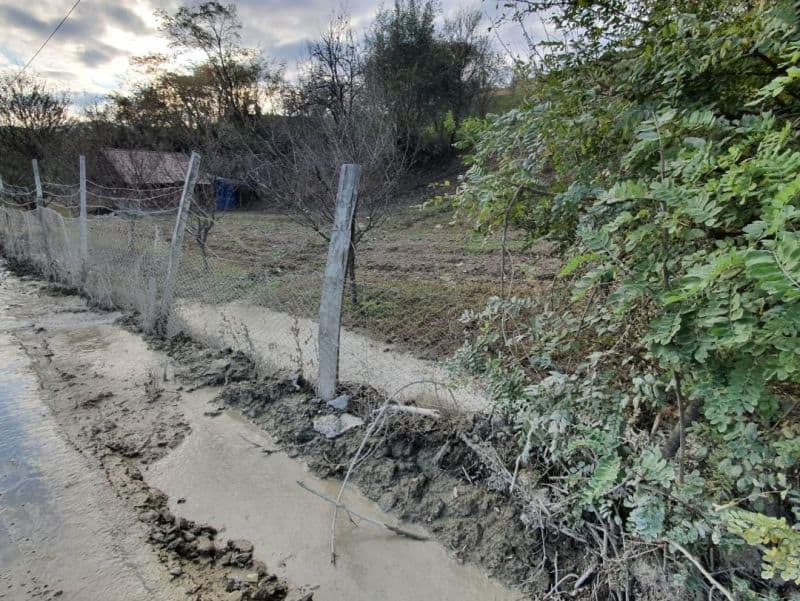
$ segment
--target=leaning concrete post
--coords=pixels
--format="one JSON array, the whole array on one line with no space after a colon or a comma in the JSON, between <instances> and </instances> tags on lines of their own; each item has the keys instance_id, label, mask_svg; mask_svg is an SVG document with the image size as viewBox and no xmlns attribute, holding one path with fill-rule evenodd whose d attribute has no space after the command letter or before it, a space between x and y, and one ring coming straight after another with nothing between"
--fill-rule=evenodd
<instances>
[{"instance_id":1,"label":"leaning concrete post","mask_svg":"<svg viewBox=\"0 0 800 601\"><path fill-rule=\"evenodd\" d=\"M351 226L357 201L357 190L362 168L358 165L344 164L341 169L336 204L333 230L331 234L320 307L318 340L319 366L318 395L324 400L330 400L334 398L338 381L339 354L341 315L347 257L351 240Z\"/></svg>"},{"instance_id":2,"label":"leaning concrete post","mask_svg":"<svg viewBox=\"0 0 800 601\"><path fill-rule=\"evenodd\" d=\"M79 200L80 204L79 221L79 247L81 270L81 283L85 285L86 279L88 272L88 222L87 199L86 168L85 156L79 155Z\"/></svg>"},{"instance_id":3,"label":"leaning concrete post","mask_svg":"<svg viewBox=\"0 0 800 601\"><path fill-rule=\"evenodd\" d=\"M36 199L36 209L41 230L46 260L46 264L45 275L49 278L53 276L53 266L44 211L44 203L42 186L37 158L32 160L32 166L34 178Z\"/></svg>"},{"instance_id":4,"label":"leaning concrete post","mask_svg":"<svg viewBox=\"0 0 800 601\"><path fill-rule=\"evenodd\" d=\"M189 211L193 197L194 188L198 178L200 158L198 153L192 152L188 166L171 243L160 313L161 320L165 322L172 308L174 298L175 282L180 263L184 235Z\"/></svg>"}]
</instances>

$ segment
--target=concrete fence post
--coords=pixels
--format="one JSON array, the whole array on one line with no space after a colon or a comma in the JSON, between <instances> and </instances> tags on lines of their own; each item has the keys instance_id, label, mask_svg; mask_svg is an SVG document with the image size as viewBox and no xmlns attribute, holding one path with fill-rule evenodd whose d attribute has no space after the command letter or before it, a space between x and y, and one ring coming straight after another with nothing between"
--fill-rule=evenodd
<instances>
[{"instance_id":1,"label":"concrete fence post","mask_svg":"<svg viewBox=\"0 0 800 601\"><path fill-rule=\"evenodd\" d=\"M161 320L165 322L168 317L173 305L177 273L179 268L183 242L189 211L193 197L194 190L198 177L199 172L200 154L192 152L188 165L172 238L168 260L160 313Z\"/></svg>"},{"instance_id":2,"label":"concrete fence post","mask_svg":"<svg viewBox=\"0 0 800 601\"><path fill-rule=\"evenodd\" d=\"M79 155L79 200L80 204L79 219L79 253L81 269L81 284L85 285L88 274L88 221L87 198L86 166L84 155Z\"/></svg>"},{"instance_id":3,"label":"concrete fence post","mask_svg":"<svg viewBox=\"0 0 800 601\"><path fill-rule=\"evenodd\" d=\"M44 211L44 202L42 185L37 158L32 160L32 166L35 186L36 210L40 225L43 244L45 252L46 263L45 274L49 279L53 277L53 264L49 241L48 231Z\"/></svg>"},{"instance_id":4,"label":"concrete fence post","mask_svg":"<svg viewBox=\"0 0 800 601\"><path fill-rule=\"evenodd\" d=\"M357 202L357 193L361 172L361 166L353 164L344 164L341 169L337 194L333 230L331 234L327 262L325 270L319 317L318 346L319 373L318 382L318 395L324 400L334 399L338 382L340 334L341 318L346 266L351 239L351 227Z\"/></svg>"}]
</instances>

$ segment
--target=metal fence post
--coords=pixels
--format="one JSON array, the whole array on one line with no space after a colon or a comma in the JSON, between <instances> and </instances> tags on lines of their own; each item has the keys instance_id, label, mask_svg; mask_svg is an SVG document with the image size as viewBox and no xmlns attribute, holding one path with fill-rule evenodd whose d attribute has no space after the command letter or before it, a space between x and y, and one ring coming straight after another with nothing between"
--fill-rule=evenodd
<instances>
[{"instance_id":1,"label":"metal fence post","mask_svg":"<svg viewBox=\"0 0 800 601\"><path fill-rule=\"evenodd\" d=\"M186 175L171 243L160 313L160 319L166 321L173 304L175 289L175 282L180 263L184 235L189 211L193 197L194 189L198 176L199 170L200 156L197 152L192 152L187 169Z\"/></svg>"},{"instance_id":2,"label":"metal fence post","mask_svg":"<svg viewBox=\"0 0 800 601\"><path fill-rule=\"evenodd\" d=\"M81 270L81 284L85 285L86 280L88 273L88 222L87 199L86 167L84 155L79 155L79 182L80 186L79 199L80 203L79 222L79 247Z\"/></svg>"},{"instance_id":3,"label":"metal fence post","mask_svg":"<svg viewBox=\"0 0 800 601\"><path fill-rule=\"evenodd\" d=\"M334 399L338 382L340 331L346 265L351 238L351 227L357 201L357 191L362 167L354 164L344 164L341 169L337 194L333 230L331 234L320 307L318 340L319 364L318 395L324 400Z\"/></svg>"},{"instance_id":4,"label":"metal fence post","mask_svg":"<svg viewBox=\"0 0 800 601\"><path fill-rule=\"evenodd\" d=\"M32 166L34 178L36 199L36 209L40 225L45 253L46 263L45 275L50 279L53 275L53 265L49 242L48 234L44 212L44 203L42 186L37 158L32 160Z\"/></svg>"}]
</instances>

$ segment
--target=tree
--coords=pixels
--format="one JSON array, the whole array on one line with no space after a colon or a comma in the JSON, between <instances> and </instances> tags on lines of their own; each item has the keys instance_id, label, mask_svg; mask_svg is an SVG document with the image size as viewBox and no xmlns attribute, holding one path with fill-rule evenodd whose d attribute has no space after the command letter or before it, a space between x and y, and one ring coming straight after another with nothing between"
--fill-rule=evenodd
<instances>
[{"instance_id":1,"label":"tree","mask_svg":"<svg viewBox=\"0 0 800 601\"><path fill-rule=\"evenodd\" d=\"M378 13L368 40L368 77L382 93L383 100L399 132L408 140L417 136L423 124L439 119L441 93L440 67L441 55L438 51L434 22L436 14L432 1L426 0L420 7L415 0L396 0L393 11L384 10Z\"/></svg>"},{"instance_id":2,"label":"tree","mask_svg":"<svg viewBox=\"0 0 800 601\"><path fill-rule=\"evenodd\" d=\"M460 8L452 17L445 19L443 30L443 40L449 54L446 96L446 104L452 113L456 130L464 118L471 115L484 116L488 109L488 102L492 91L499 82L502 69L500 56L493 50L488 35L479 33L482 16L481 10Z\"/></svg>"},{"instance_id":3,"label":"tree","mask_svg":"<svg viewBox=\"0 0 800 601\"><path fill-rule=\"evenodd\" d=\"M477 135L457 202L488 229L514 223L527 229L532 240L547 237L561 242L563 266L548 298L493 300L482 313L471 315L472 335L461 356L464 365L488 377L498 403L514 414L531 456L537 456L560 482L572 481L555 505L577 498L558 528L597 529L623 543L615 553L629 557L642 550L639 542L680 545L703 563L708 560L739 598L787 598L794 589L771 576L797 581L800 563L790 532L797 527L800 425L794 412L800 378L800 252L799 140L796 127L800 111L800 28L794 3L777 0L748 1L640 0L567 1L513 2L515 21L542 10L563 36L532 49L537 56L524 105L492 118ZM765 541L763 572L740 579L744 567L731 549ZM595 596L624 598L632 591L610 585Z\"/></svg>"},{"instance_id":4,"label":"tree","mask_svg":"<svg viewBox=\"0 0 800 601\"><path fill-rule=\"evenodd\" d=\"M229 120L238 125L244 125L248 119L262 114L265 97L281 79L280 70L272 68L263 58L259 50L241 46L241 24L234 4L225 5L213 0L194 6L181 6L173 15L160 10L161 30L167 37L172 47L184 52L201 51L205 57L204 64L195 66L194 77L205 77L212 84L214 92L213 97L221 118Z\"/></svg>"},{"instance_id":5,"label":"tree","mask_svg":"<svg viewBox=\"0 0 800 601\"><path fill-rule=\"evenodd\" d=\"M6 75L0 85L0 143L5 161L12 164L14 171L12 175L26 182L30 182L30 161L34 158L41 160L52 155L64 136L71 123L70 112L71 99L64 93L52 91L42 81L27 75Z\"/></svg>"},{"instance_id":6,"label":"tree","mask_svg":"<svg viewBox=\"0 0 800 601\"><path fill-rule=\"evenodd\" d=\"M300 74L299 85L286 101L290 112L305 114L317 112L327 112L337 124L351 116L360 97L366 93L363 77L363 60L362 51L356 43L349 16L343 13L333 16L318 40L309 44L308 55L304 71Z\"/></svg>"},{"instance_id":7,"label":"tree","mask_svg":"<svg viewBox=\"0 0 800 601\"><path fill-rule=\"evenodd\" d=\"M387 117L364 76L363 52L355 42L347 14L333 15L317 41L308 45L308 56L297 87L287 91L286 105L291 117L282 123L263 146L270 149L268 161L274 161L272 168L261 169L271 174L269 186L288 199L291 213L327 241L333 220L339 168L343 163L357 163L363 167L357 209L354 215L347 266L352 304L357 305L356 260L358 245L367 234L381 222L407 159L398 147L395 125Z\"/></svg>"},{"instance_id":8,"label":"tree","mask_svg":"<svg viewBox=\"0 0 800 601\"><path fill-rule=\"evenodd\" d=\"M380 92L381 99L406 144L413 149L418 145L425 129L430 127L448 148L456 125L467 115L485 112L488 93L496 81L500 66L497 54L492 50L487 37L478 33L481 16L479 11L462 10L446 21L442 32L436 30L437 9L432 1L397 0L393 10L379 12L367 41L366 74L371 86ZM452 121L449 131L445 131L448 121Z\"/></svg>"}]
</instances>

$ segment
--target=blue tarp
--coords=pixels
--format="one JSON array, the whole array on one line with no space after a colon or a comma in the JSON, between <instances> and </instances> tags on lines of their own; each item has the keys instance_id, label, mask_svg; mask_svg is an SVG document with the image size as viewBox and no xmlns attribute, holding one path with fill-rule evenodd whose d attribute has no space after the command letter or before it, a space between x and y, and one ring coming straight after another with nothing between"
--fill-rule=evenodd
<instances>
[{"instance_id":1,"label":"blue tarp","mask_svg":"<svg viewBox=\"0 0 800 601\"><path fill-rule=\"evenodd\" d=\"M216 208L221 211L237 209L238 203L238 192L235 183L229 180L223 178L217 177L214 183L216 199Z\"/></svg>"}]
</instances>

